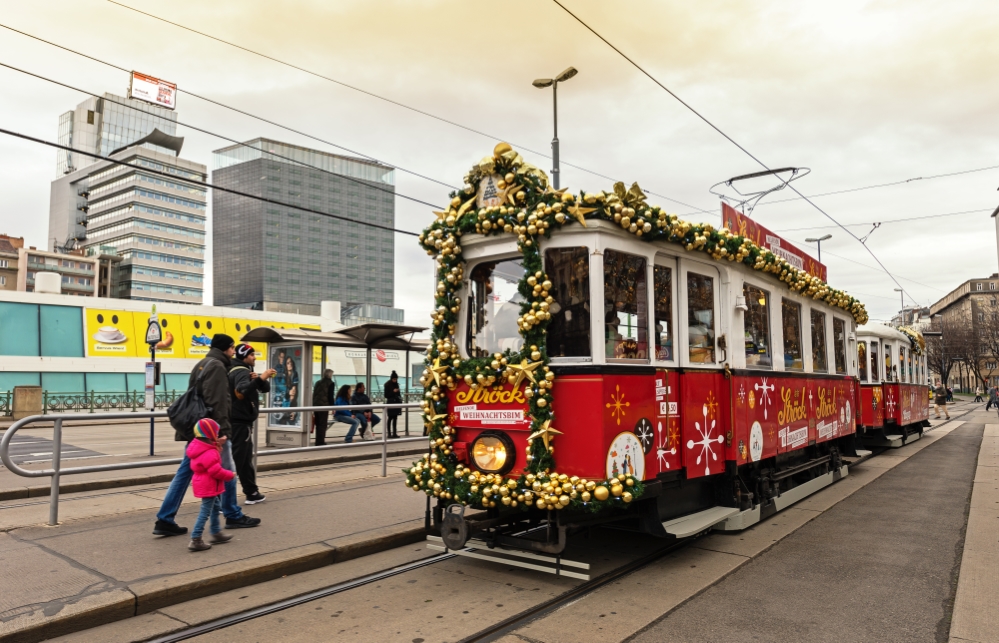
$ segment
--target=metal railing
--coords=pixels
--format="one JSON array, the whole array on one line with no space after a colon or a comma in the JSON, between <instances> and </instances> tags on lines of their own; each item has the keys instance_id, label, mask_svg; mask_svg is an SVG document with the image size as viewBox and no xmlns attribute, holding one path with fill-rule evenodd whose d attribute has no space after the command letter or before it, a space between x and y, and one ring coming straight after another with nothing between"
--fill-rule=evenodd
<instances>
[{"instance_id":1,"label":"metal railing","mask_svg":"<svg viewBox=\"0 0 999 643\"><path fill-rule=\"evenodd\" d=\"M58 525L59 484L62 476L109 471L154 467L181 463L183 458L173 458L90 466L61 468L61 456L63 425L67 421L93 419L87 414L70 414L57 416L35 415L18 420L7 429L0 440L0 460L8 470L19 476L30 478L50 477L50 496L49 525ZM9 452L10 443L17 432L24 427L37 422L53 422L52 468L35 470L23 469L14 463ZM275 449L259 451L259 419L253 426L254 468L258 457L360 447L372 444L364 441L328 445ZM419 403L299 407L293 409L298 413L349 411L384 411L383 422L387 422L388 409L400 409L405 415L409 410L421 408ZM110 419L167 418L166 412L145 412L110 413L101 417ZM387 477L388 437L387 426L383 425L381 444L381 477ZM424 436L392 439L391 444L418 442L427 444L428 438ZM260 408L260 414L288 413L289 407Z\"/></svg>"},{"instance_id":2,"label":"metal railing","mask_svg":"<svg viewBox=\"0 0 999 643\"><path fill-rule=\"evenodd\" d=\"M91 413L130 410L134 413L144 409L145 401L145 391L107 392L52 392L45 390L43 394L42 405L42 413L58 413L85 412ZM155 408L166 409L186 391L169 390L155 393Z\"/></svg>"},{"instance_id":3,"label":"metal railing","mask_svg":"<svg viewBox=\"0 0 999 643\"><path fill-rule=\"evenodd\" d=\"M12 405L13 395L12 391L5 391L7 392L0 391L0 417L9 416L12 414Z\"/></svg>"}]
</instances>

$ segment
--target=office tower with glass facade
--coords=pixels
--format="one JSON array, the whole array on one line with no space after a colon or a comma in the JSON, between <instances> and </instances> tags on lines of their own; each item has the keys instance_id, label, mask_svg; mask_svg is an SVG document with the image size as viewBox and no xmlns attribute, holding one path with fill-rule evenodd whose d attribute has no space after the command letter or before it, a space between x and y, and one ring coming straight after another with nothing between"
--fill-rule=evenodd
<instances>
[{"instance_id":1,"label":"office tower with glass facade","mask_svg":"<svg viewBox=\"0 0 999 643\"><path fill-rule=\"evenodd\" d=\"M177 117L175 112L146 102L106 93L103 98L91 97L59 117L58 132L58 143L85 152L107 156L112 152L152 134L155 129L172 136L176 135L176 123ZM57 153L57 177L76 171L96 162L95 158L59 149ZM151 144L145 144L150 149L163 149Z\"/></svg>"},{"instance_id":2,"label":"office tower with glass facade","mask_svg":"<svg viewBox=\"0 0 999 643\"><path fill-rule=\"evenodd\" d=\"M89 257L100 258L99 292L101 296L152 301L201 304L203 296L207 199L205 188L186 183L185 178L205 182L208 167L173 155L136 145L111 154L111 158L126 163L121 165L102 160L66 175L52 183L50 206L50 232L68 219L76 228L73 247L83 249ZM65 250L70 244L61 245L61 240L56 236L51 242ZM121 262L110 260L108 255L121 256Z\"/></svg>"},{"instance_id":3,"label":"office tower with glass facade","mask_svg":"<svg viewBox=\"0 0 999 643\"><path fill-rule=\"evenodd\" d=\"M345 308L362 303L392 308L394 301L394 237L391 231L344 221L290 207L216 191L213 195L213 283L214 305L319 315L321 300L339 300ZM362 159L346 157L260 138L215 151L212 184L321 212L394 228L394 169Z\"/></svg>"}]
</instances>

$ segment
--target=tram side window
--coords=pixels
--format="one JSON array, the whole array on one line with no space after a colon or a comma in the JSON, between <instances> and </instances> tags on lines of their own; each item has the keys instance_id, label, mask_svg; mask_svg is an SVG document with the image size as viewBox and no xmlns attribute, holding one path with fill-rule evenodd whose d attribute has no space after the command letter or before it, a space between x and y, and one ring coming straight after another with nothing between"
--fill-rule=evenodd
<instances>
[{"instance_id":1,"label":"tram side window","mask_svg":"<svg viewBox=\"0 0 999 643\"><path fill-rule=\"evenodd\" d=\"M548 342L548 353L550 357L590 357L589 256L586 247L550 249L546 251L546 272L553 286L550 294L555 300L548 309L552 316L547 332Z\"/></svg>"},{"instance_id":2,"label":"tram side window","mask_svg":"<svg viewBox=\"0 0 999 643\"><path fill-rule=\"evenodd\" d=\"M841 320L834 317L833 321L834 339L835 370L837 374L844 374L847 372L846 365L846 336L845 323Z\"/></svg>"},{"instance_id":3,"label":"tram side window","mask_svg":"<svg viewBox=\"0 0 999 643\"><path fill-rule=\"evenodd\" d=\"M604 252L604 304L605 326L605 356L609 358L630 359L648 359L647 314L647 294L646 263L644 258L610 250Z\"/></svg>"},{"instance_id":4,"label":"tram side window","mask_svg":"<svg viewBox=\"0 0 999 643\"><path fill-rule=\"evenodd\" d=\"M879 382L881 378L878 355L878 343L873 341L872 340L870 349L871 365L871 382Z\"/></svg>"},{"instance_id":5,"label":"tram side window","mask_svg":"<svg viewBox=\"0 0 999 643\"><path fill-rule=\"evenodd\" d=\"M472 271L469 288L467 349L470 357L483 357L508 350L519 351L524 344L517 323L523 298L518 291L518 283L525 271L520 260L510 259L501 261L479 263Z\"/></svg>"},{"instance_id":6,"label":"tram side window","mask_svg":"<svg viewBox=\"0 0 999 643\"><path fill-rule=\"evenodd\" d=\"M784 360L785 368L789 370L803 370L803 360L801 336L801 309L800 305L786 299L782 299L782 319L784 350Z\"/></svg>"},{"instance_id":7,"label":"tram side window","mask_svg":"<svg viewBox=\"0 0 999 643\"><path fill-rule=\"evenodd\" d=\"M711 277L694 273L687 273L688 338L688 358L691 363L708 363L713 364L715 360L715 331L713 281Z\"/></svg>"},{"instance_id":8,"label":"tram side window","mask_svg":"<svg viewBox=\"0 0 999 643\"><path fill-rule=\"evenodd\" d=\"M867 380L868 365L867 356L867 346L866 342L860 341L858 344L858 375L861 382L866 382Z\"/></svg>"},{"instance_id":9,"label":"tram side window","mask_svg":"<svg viewBox=\"0 0 999 643\"><path fill-rule=\"evenodd\" d=\"M917 383L916 375L913 368L914 360L918 360L918 356L914 356L913 351L909 349L907 357L907 366L909 381L911 383Z\"/></svg>"},{"instance_id":10,"label":"tram side window","mask_svg":"<svg viewBox=\"0 0 999 643\"><path fill-rule=\"evenodd\" d=\"M813 372L828 372L827 362L825 314L811 309L811 325Z\"/></svg>"},{"instance_id":11,"label":"tram side window","mask_svg":"<svg viewBox=\"0 0 999 643\"><path fill-rule=\"evenodd\" d=\"M905 382L909 381L906 372L906 349L903 347L899 347L899 360L898 365L899 377L900 381Z\"/></svg>"},{"instance_id":12,"label":"tram side window","mask_svg":"<svg viewBox=\"0 0 999 643\"><path fill-rule=\"evenodd\" d=\"M750 368L772 368L772 359L770 342L769 299L769 293L748 283L744 283L744 297L747 309L744 315L746 365Z\"/></svg>"},{"instance_id":13,"label":"tram side window","mask_svg":"<svg viewBox=\"0 0 999 643\"><path fill-rule=\"evenodd\" d=\"M884 345L884 367L885 371L884 378L885 381L897 381L897 371L893 371L891 351L891 345L886 343Z\"/></svg>"},{"instance_id":14,"label":"tram side window","mask_svg":"<svg viewBox=\"0 0 999 643\"><path fill-rule=\"evenodd\" d=\"M655 331L654 335L655 345L655 358L659 361L670 361L674 359L673 327L672 318L672 268L656 265L654 269L654 301Z\"/></svg>"}]
</instances>

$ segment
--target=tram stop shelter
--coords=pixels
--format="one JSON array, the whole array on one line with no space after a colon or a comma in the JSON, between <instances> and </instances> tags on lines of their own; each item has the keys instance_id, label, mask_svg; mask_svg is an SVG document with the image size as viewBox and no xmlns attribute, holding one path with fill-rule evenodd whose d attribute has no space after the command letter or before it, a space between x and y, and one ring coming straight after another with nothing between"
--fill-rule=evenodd
<instances>
[{"instance_id":1,"label":"tram stop shelter","mask_svg":"<svg viewBox=\"0 0 999 643\"><path fill-rule=\"evenodd\" d=\"M310 430L308 412L294 410L311 406L314 361L318 361L320 373L327 363L327 348L351 348L365 350L365 378L366 388L370 396L372 358L373 350L399 350L405 352L406 374L410 377L410 351L424 351L430 342L424 339L414 339L414 335L428 329L421 327L376 323L366 323L329 332L301 329L277 329L266 327L257 327L242 336L240 341L267 343L267 366L275 366L271 357L281 354L299 356L295 363L297 381L290 382L286 380L273 383L267 405L271 407L288 406L289 412L261 415L260 422L266 422L266 445L271 446L308 446ZM297 392L295 386L301 387Z\"/></svg>"}]
</instances>

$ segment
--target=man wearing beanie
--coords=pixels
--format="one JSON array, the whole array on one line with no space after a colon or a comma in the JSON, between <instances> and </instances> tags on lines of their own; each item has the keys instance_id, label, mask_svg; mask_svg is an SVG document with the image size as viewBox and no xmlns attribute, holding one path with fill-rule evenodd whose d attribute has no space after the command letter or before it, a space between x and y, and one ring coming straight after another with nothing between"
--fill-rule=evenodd
<instances>
[{"instance_id":1,"label":"man wearing beanie","mask_svg":"<svg viewBox=\"0 0 999 643\"><path fill-rule=\"evenodd\" d=\"M213 336L208 354L193 369L189 379L189 387L198 386L206 405L210 410L209 417L219 424L219 440L223 443L222 466L235 473L236 468L232 457L230 415L231 403L228 372L235 349L235 343L232 337L220 333ZM172 481L159 511L153 533L162 536L182 535L187 533L187 529L176 524L175 518L191 481L192 473L185 448L185 455ZM236 503L236 483L234 479L226 482L221 504L227 528L254 527L261 521L244 515ZM194 437L192 428L176 432L175 440L189 443Z\"/></svg>"},{"instance_id":2,"label":"man wearing beanie","mask_svg":"<svg viewBox=\"0 0 999 643\"><path fill-rule=\"evenodd\" d=\"M255 478L255 472L252 461L253 457L252 426L259 414L259 394L270 392L269 379L276 374L275 369L268 369L259 375L254 372L256 357L254 347L244 343L235 347L235 355L229 373L230 388L232 397L231 422L231 440L236 469L243 490L246 505L262 502L265 498L259 491Z\"/></svg>"}]
</instances>

